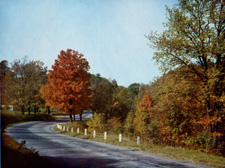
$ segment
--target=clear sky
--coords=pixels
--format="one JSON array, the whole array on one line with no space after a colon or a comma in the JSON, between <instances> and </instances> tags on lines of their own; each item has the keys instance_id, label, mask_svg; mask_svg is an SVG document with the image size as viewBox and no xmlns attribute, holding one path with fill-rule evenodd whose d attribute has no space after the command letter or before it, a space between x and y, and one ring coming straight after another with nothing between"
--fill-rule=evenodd
<instances>
[{"instance_id":1,"label":"clear sky","mask_svg":"<svg viewBox=\"0 0 225 168\"><path fill-rule=\"evenodd\" d=\"M61 50L73 49L82 53L89 62L91 68L90 72L94 74L100 73L104 77L117 80L118 84L126 87L135 82L147 84L156 76L161 76L157 66L152 58L154 51L148 45L148 39L144 36L153 31L163 32L164 28L162 23L166 21L166 16L165 5L172 7L172 5L176 4L178 0L18 0L0 0L0 61L5 59L10 63L17 59L21 59L26 56L31 60L41 60L50 69Z\"/></svg>"}]
</instances>

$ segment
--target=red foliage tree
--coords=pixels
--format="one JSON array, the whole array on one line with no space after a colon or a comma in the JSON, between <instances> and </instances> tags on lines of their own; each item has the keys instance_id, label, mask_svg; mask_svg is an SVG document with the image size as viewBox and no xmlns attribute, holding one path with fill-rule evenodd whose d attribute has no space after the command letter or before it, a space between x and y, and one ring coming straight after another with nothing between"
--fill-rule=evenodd
<instances>
[{"instance_id":1,"label":"red foliage tree","mask_svg":"<svg viewBox=\"0 0 225 168\"><path fill-rule=\"evenodd\" d=\"M91 99L90 80L91 76L88 72L90 68L88 61L84 57L83 59L83 54L77 53L79 52L74 50L68 49L66 52L62 50L58 56L58 59L55 60L55 64L52 66L52 70L50 70L48 74L48 78L49 84L43 87L41 90L42 95L46 102L46 105L59 109L63 112L69 114L72 123L72 114L80 114L81 116L83 110L89 108L91 104Z\"/></svg>"}]
</instances>

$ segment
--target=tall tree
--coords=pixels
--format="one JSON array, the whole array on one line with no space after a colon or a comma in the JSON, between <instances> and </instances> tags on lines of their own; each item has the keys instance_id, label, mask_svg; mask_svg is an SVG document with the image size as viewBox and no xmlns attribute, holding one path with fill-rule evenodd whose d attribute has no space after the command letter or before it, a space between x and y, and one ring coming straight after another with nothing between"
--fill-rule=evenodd
<instances>
[{"instance_id":1,"label":"tall tree","mask_svg":"<svg viewBox=\"0 0 225 168\"><path fill-rule=\"evenodd\" d=\"M13 62L9 72L8 74L8 78L7 93L10 98L10 104L12 104L16 107L20 107L22 114L24 114L26 107L28 110L30 114L31 108L35 108L36 109L39 107L43 106L43 99L42 101L41 96L39 93L40 88L47 82L47 77L46 75L47 71L47 67L44 67L44 64L40 61L28 61L26 56L21 62L21 60L17 60Z\"/></svg>"},{"instance_id":2,"label":"tall tree","mask_svg":"<svg viewBox=\"0 0 225 168\"><path fill-rule=\"evenodd\" d=\"M146 91L143 96L141 100L138 104L137 109L135 114L134 123L134 129L137 134L143 136L141 137L145 137L149 135L150 134L150 130L149 128L151 120L151 119L153 116L152 112L152 108L153 104L152 103L152 99L150 94L149 91Z\"/></svg>"},{"instance_id":3,"label":"tall tree","mask_svg":"<svg viewBox=\"0 0 225 168\"><path fill-rule=\"evenodd\" d=\"M131 110L133 105L132 104L132 100L129 96L128 91L128 89L122 86L120 86L114 91L113 96L113 101L112 112L112 116L117 117L121 119L121 122L124 122L128 114Z\"/></svg>"},{"instance_id":4,"label":"tall tree","mask_svg":"<svg viewBox=\"0 0 225 168\"><path fill-rule=\"evenodd\" d=\"M3 105L7 103L6 92L6 86L7 80L6 75L9 69L8 66L8 62L5 60L4 60L0 62L0 108L1 110L1 105Z\"/></svg>"},{"instance_id":5,"label":"tall tree","mask_svg":"<svg viewBox=\"0 0 225 168\"><path fill-rule=\"evenodd\" d=\"M93 101L92 106L93 110L97 113L101 113L105 114L106 119L107 119L113 116L111 116L112 107L113 89L114 89L112 84L109 81L105 80L96 85L92 90L92 95Z\"/></svg>"},{"instance_id":6,"label":"tall tree","mask_svg":"<svg viewBox=\"0 0 225 168\"><path fill-rule=\"evenodd\" d=\"M205 132L204 127L205 123L200 124L200 120L204 115L205 104L204 104L201 96L202 92L201 86L196 80L190 81L189 76L184 74L183 70L178 69L175 71L171 71L167 74L164 75L156 81L152 83L150 88L152 97L154 101L154 105L152 110L154 111L155 121L158 127L161 142L159 143L164 143L172 145L183 145L187 144L192 146L196 145L199 140L199 135L203 135ZM200 145L205 147L211 145L206 142ZM177 72L180 70L182 73ZM191 139L193 141L187 141ZM202 139L205 137L201 137Z\"/></svg>"},{"instance_id":7,"label":"tall tree","mask_svg":"<svg viewBox=\"0 0 225 168\"><path fill-rule=\"evenodd\" d=\"M202 96L206 105L205 114L205 118L212 122L209 125L208 130L214 137L214 146L218 145L218 135L224 135L223 129L224 121L223 117L225 113L224 107L225 89L224 85L225 79L225 11L225 4L224 0L208 1L210 0L179 0L179 3L172 8L167 8L168 18L168 22L164 25L168 28L161 34L159 34L152 32L148 37L151 42L153 48L157 49L154 58L160 64L164 72L167 72L172 69L182 66L184 71L188 72L190 81L197 77L204 91Z\"/></svg>"},{"instance_id":8,"label":"tall tree","mask_svg":"<svg viewBox=\"0 0 225 168\"><path fill-rule=\"evenodd\" d=\"M90 68L88 61L85 59L83 54L77 53L79 52L74 50L68 49L66 52L62 50L58 56L58 59L55 60L55 64L52 66L52 70L50 70L48 74L48 78L49 84L43 87L41 90L43 97L49 106L62 110L62 112L69 114L71 122L73 121L72 114L77 113L81 115L83 110L90 108L91 102L90 80L91 76L88 72Z\"/></svg>"}]
</instances>

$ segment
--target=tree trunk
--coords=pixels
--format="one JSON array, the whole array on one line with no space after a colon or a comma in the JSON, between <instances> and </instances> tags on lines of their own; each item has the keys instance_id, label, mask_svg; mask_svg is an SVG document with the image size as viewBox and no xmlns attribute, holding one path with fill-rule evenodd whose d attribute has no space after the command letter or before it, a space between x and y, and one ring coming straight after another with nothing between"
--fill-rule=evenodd
<instances>
[{"instance_id":1,"label":"tree trunk","mask_svg":"<svg viewBox=\"0 0 225 168\"><path fill-rule=\"evenodd\" d=\"M73 115L73 109L71 107L69 110L70 122L73 122L72 113ZM73 102L73 100L71 98L69 101L70 106L72 106Z\"/></svg>"},{"instance_id":2,"label":"tree trunk","mask_svg":"<svg viewBox=\"0 0 225 168\"><path fill-rule=\"evenodd\" d=\"M34 105L34 113L36 116L37 109L36 105L35 107Z\"/></svg>"},{"instance_id":3,"label":"tree trunk","mask_svg":"<svg viewBox=\"0 0 225 168\"><path fill-rule=\"evenodd\" d=\"M24 106L22 106L21 109L22 115L26 114L25 113Z\"/></svg>"},{"instance_id":4,"label":"tree trunk","mask_svg":"<svg viewBox=\"0 0 225 168\"><path fill-rule=\"evenodd\" d=\"M31 112L31 108L29 107L28 107L28 112L29 116Z\"/></svg>"},{"instance_id":5,"label":"tree trunk","mask_svg":"<svg viewBox=\"0 0 225 168\"><path fill-rule=\"evenodd\" d=\"M83 112L81 112L80 115L80 121L82 121L82 116Z\"/></svg>"},{"instance_id":6,"label":"tree trunk","mask_svg":"<svg viewBox=\"0 0 225 168\"><path fill-rule=\"evenodd\" d=\"M209 121L210 119L210 103L211 102L207 101L207 117ZM212 127L211 122L208 127L208 130L211 135L212 132Z\"/></svg>"},{"instance_id":7,"label":"tree trunk","mask_svg":"<svg viewBox=\"0 0 225 168\"><path fill-rule=\"evenodd\" d=\"M74 121L76 121L75 114L74 112L73 116L74 114Z\"/></svg>"},{"instance_id":8,"label":"tree trunk","mask_svg":"<svg viewBox=\"0 0 225 168\"><path fill-rule=\"evenodd\" d=\"M50 107L49 106L45 107L47 108L47 113L50 114Z\"/></svg>"},{"instance_id":9,"label":"tree trunk","mask_svg":"<svg viewBox=\"0 0 225 168\"><path fill-rule=\"evenodd\" d=\"M219 102L216 102L215 117L214 132L219 132L218 125L218 120L219 106ZM213 139L213 146L216 148L218 145L218 136L214 136Z\"/></svg>"},{"instance_id":10,"label":"tree trunk","mask_svg":"<svg viewBox=\"0 0 225 168\"><path fill-rule=\"evenodd\" d=\"M70 122L73 122L72 114L70 112L69 116L70 118Z\"/></svg>"}]
</instances>

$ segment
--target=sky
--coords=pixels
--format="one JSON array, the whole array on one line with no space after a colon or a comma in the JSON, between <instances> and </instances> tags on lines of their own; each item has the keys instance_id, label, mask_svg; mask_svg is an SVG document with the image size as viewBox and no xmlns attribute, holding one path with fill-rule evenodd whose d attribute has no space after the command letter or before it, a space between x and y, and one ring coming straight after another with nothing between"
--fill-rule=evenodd
<instances>
[{"instance_id":1,"label":"sky","mask_svg":"<svg viewBox=\"0 0 225 168\"><path fill-rule=\"evenodd\" d=\"M164 29L163 22L166 22L166 14L165 5L172 7L178 0L19 0L0 0L0 60L7 60L10 64L15 60L21 60L27 55L29 60L41 60L50 70L61 50L65 51L69 48L82 53L90 65L90 73L95 74L99 73L103 77L116 80L118 84L127 87L133 83L138 83L149 84L156 77L162 75L157 66L152 58L155 51L149 47L148 43L151 42L144 36L149 34L153 31L163 32Z\"/></svg>"}]
</instances>

